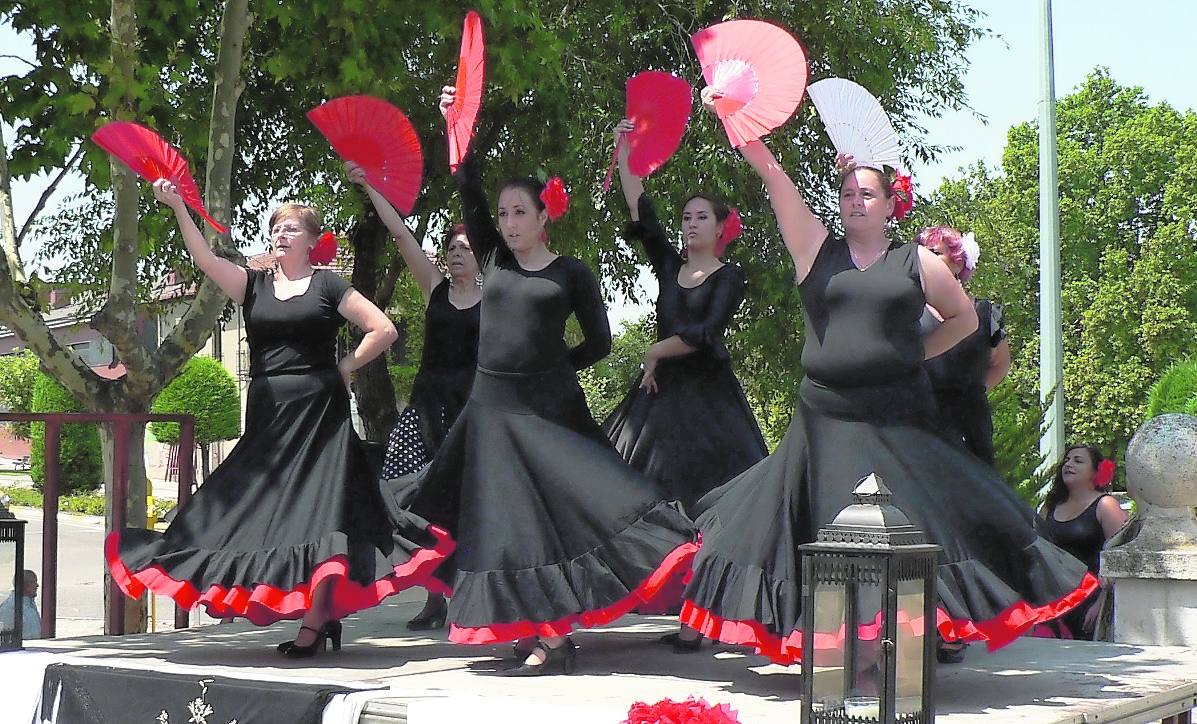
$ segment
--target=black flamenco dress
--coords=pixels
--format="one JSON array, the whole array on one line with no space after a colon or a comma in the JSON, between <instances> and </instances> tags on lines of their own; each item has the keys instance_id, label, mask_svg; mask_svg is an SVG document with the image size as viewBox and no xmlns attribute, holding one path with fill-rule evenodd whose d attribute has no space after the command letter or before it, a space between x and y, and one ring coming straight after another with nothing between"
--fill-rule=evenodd
<instances>
[{"instance_id":1,"label":"black flamenco dress","mask_svg":"<svg viewBox=\"0 0 1197 724\"><path fill-rule=\"evenodd\" d=\"M979 321L977 330L946 352L924 362L936 400L940 430L950 439L959 440L976 456L991 466L995 465L992 412L985 385L985 376L990 364L992 351L1007 337L1003 327L1001 307L985 299L975 299L974 304ZM924 310L921 322L924 336L942 324L929 310Z\"/></svg>"},{"instance_id":2,"label":"black flamenco dress","mask_svg":"<svg viewBox=\"0 0 1197 724\"><path fill-rule=\"evenodd\" d=\"M626 397L601 426L627 463L658 481L688 510L706 493L763 458L768 451L752 411L731 366L723 334L744 297L747 277L739 266L726 263L696 287L683 287L677 279L684 260L667 238L647 195L640 195L639 220L631 225L628 236L641 240L659 284L656 312L658 341L677 336L697 350L692 354L660 360L656 374L658 392L639 389L642 375L638 376Z\"/></svg>"},{"instance_id":3,"label":"black flamenco dress","mask_svg":"<svg viewBox=\"0 0 1197 724\"><path fill-rule=\"evenodd\" d=\"M315 270L305 293L281 301L275 295L272 273L249 270L243 308L250 351L250 372L245 431L227 458L216 468L165 533L129 528L108 535L104 552L113 579L128 596L136 598L148 589L189 609L202 604L209 615L220 618L242 616L259 625L301 617L311 605L313 589L325 580L331 581L330 613L335 619L378 604L384 598L412 585L438 586L430 574L453 549L448 532L408 515L400 528L388 518L373 469L351 424L348 392L335 363L336 336L344 321L336 309L351 286L330 270Z\"/></svg>"},{"instance_id":4,"label":"black flamenco dress","mask_svg":"<svg viewBox=\"0 0 1197 724\"><path fill-rule=\"evenodd\" d=\"M778 662L791 663L801 659L801 577L797 546L814 540L816 532L852 501L850 493L859 479L876 472L893 493L893 502L945 550L938 571L938 632L947 641L985 641L992 650L1008 644L1036 624L1060 616L1083 601L1099 584L1082 563L1035 533L1035 513L1002 482L995 471L935 430L932 392L924 370L919 321L925 302L921 287L917 244L895 245L865 271L855 268L845 240L828 236L800 290L805 321L804 371L792 422L781 444L770 456L700 500L702 544L686 594L681 620L708 636L733 644L749 645ZM877 629L862 618L862 638Z\"/></svg>"},{"instance_id":5,"label":"black flamenco dress","mask_svg":"<svg viewBox=\"0 0 1197 724\"><path fill-rule=\"evenodd\" d=\"M1096 499L1080 514L1069 520L1057 520L1054 509L1045 511L1045 516L1037 520L1038 529L1041 535L1082 561L1094 576L1098 576L1100 568L1100 554L1106 543L1106 536L1097 512L1100 501L1107 496L1103 494ZM1068 639L1093 640L1094 631L1084 631L1083 622L1090 609L1099 604L1100 592L1096 590L1079 606L1071 610L1065 615L1041 628L1054 637Z\"/></svg>"},{"instance_id":6,"label":"black flamenco dress","mask_svg":"<svg viewBox=\"0 0 1197 724\"><path fill-rule=\"evenodd\" d=\"M561 255L541 270L524 270L506 246L491 217L475 159L469 156L458 170L466 228L485 276L479 342L479 364L468 402L431 463L415 474L386 482L394 516L409 511L457 532L456 554L435 575L453 582L447 617L453 642L485 644L538 636L564 635L576 626L587 627L610 622L656 595L676 570L687 565L695 550L695 529L658 484L627 466L592 419L575 373L610 352L610 331L597 280L582 261ZM571 350L562 339L569 314L575 314L586 340ZM456 510L455 520L441 517Z\"/></svg>"},{"instance_id":7,"label":"black flamenco dress","mask_svg":"<svg viewBox=\"0 0 1197 724\"><path fill-rule=\"evenodd\" d=\"M439 448L451 426L465 405L476 369L480 302L464 309L456 307L449 298L450 283L446 278L433 289L426 307L424 341L419 370L413 383L409 401L388 438L383 469L383 478L394 478L413 472L428 462Z\"/></svg>"}]
</instances>

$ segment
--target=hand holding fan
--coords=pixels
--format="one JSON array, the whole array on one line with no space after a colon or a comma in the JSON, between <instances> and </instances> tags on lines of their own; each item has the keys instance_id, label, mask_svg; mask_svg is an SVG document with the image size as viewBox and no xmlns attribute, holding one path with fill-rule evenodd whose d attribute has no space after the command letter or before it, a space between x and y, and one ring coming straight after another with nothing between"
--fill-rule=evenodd
<instances>
[{"instance_id":1,"label":"hand holding fan","mask_svg":"<svg viewBox=\"0 0 1197 724\"><path fill-rule=\"evenodd\" d=\"M807 77L807 61L800 44L789 32L773 24L755 20L735 20L718 24L695 33L691 38L707 84L718 92L714 110L723 123L730 142L737 148L761 137L786 122L798 107L805 89Z\"/></svg>"},{"instance_id":2,"label":"hand holding fan","mask_svg":"<svg viewBox=\"0 0 1197 724\"><path fill-rule=\"evenodd\" d=\"M828 78L810 85L807 91L819 114L837 153L853 155L856 165L883 170L885 166L898 169L901 165L900 151L897 134L879 101L859 84L842 78Z\"/></svg>"},{"instance_id":3,"label":"hand holding fan","mask_svg":"<svg viewBox=\"0 0 1197 724\"><path fill-rule=\"evenodd\" d=\"M139 176L152 183L161 179L167 179L173 183L184 202L201 216L220 234L227 233L227 227L216 221L206 210L186 159L173 146L151 130L133 122L118 121L107 123L92 134L93 141Z\"/></svg>"},{"instance_id":4,"label":"hand holding fan","mask_svg":"<svg viewBox=\"0 0 1197 724\"><path fill-rule=\"evenodd\" d=\"M620 142L629 145L628 166L635 176L646 177L661 167L678 148L687 127L692 101L692 88L688 82L671 74L658 71L644 71L627 80L625 117L633 123L634 130L624 135ZM620 147L616 145L603 187L604 192L609 190Z\"/></svg>"},{"instance_id":5,"label":"hand holding fan","mask_svg":"<svg viewBox=\"0 0 1197 724\"><path fill-rule=\"evenodd\" d=\"M485 42L481 18L477 12L471 11L465 16L456 83L456 96L446 115L450 171L455 172L468 150L481 104L485 72Z\"/></svg>"},{"instance_id":6,"label":"hand holding fan","mask_svg":"<svg viewBox=\"0 0 1197 724\"><path fill-rule=\"evenodd\" d=\"M419 139L411 122L399 109L387 102L371 96L359 95L335 98L309 111L307 116L343 160L354 162L362 168L370 185L386 198L405 216L411 214L422 183L423 156Z\"/></svg>"}]
</instances>

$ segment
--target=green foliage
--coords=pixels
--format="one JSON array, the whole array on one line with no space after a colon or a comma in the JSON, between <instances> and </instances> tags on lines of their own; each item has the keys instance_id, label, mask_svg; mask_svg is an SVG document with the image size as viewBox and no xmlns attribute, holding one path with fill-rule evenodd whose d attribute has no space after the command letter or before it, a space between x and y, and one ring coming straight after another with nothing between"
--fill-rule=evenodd
<instances>
[{"instance_id":1,"label":"green foliage","mask_svg":"<svg viewBox=\"0 0 1197 724\"><path fill-rule=\"evenodd\" d=\"M36 356L27 350L19 354L0 357L0 408L13 412L32 412L33 391L39 367L39 362ZM7 423L15 436L20 439L30 439L31 431L29 423Z\"/></svg>"},{"instance_id":2,"label":"green foliage","mask_svg":"<svg viewBox=\"0 0 1197 724\"><path fill-rule=\"evenodd\" d=\"M1165 103L1150 104L1141 88L1120 86L1099 68L1074 92L1058 100L1063 330L1067 440L1084 440L1110 452L1123 451L1145 413L1149 387L1174 361L1193 356L1197 327L1197 199L1197 112L1180 112ZM984 254L969 291L1002 302L1014 360L1010 380L1023 407L1038 405L1038 244L1038 145L1035 124L1027 122L1010 129L1000 170L974 165L959 178L945 181L911 219L915 224L944 223L975 232Z\"/></svg>"},{"instance_id":3,"label":"green foliage","mask_svg":"<svg viewBox=\"0 0 1197 724\"><path fill-rule=\"evenodd\" d=\"M414 381L418 371L418 365L414 364L393 364L388 366L388 372L395 390L395 394L397 399L405 401L410 400L410 396Z\"/></svg>"},{"instance_id":4,"label":"green foliage","mask_svg":"<svg viewBox=\"0 0 1197 724\"><path fill-rule=\"evenodd\" d=\"M1024 405L1018 394L1017 385L1007 379L991 392L990 401L993 414L996 467L1006 481L1013 486L1028 503L1035 507L1041 502L1053 475L1043 466L1045 458L1039 451L1039 442L1045 422L1048 406L1037 402L1032 405Z\"/></svg>"},{"instance_id":5,"label":"green foliage","mask_svg":"<svg viewBox=\"0 0 1197 724\"><path fill-rule=\"evenodd\" d=\"M104 493L83 493L72 495L60 495L58 509L61 512L70 512L98 516L103 516L106 510ZM37 490L21 487L0 486L0 495L8 496L11 505L41 509L43 502L43 494ZM153 509L160 517L174 507L175 502L171 500L161 500L155 499Z\"/></svg>"},{"instance_id":6,"label":"green foliage","mask_svg":"<svg viewBox=\"0 0 1197 724\"><path fill-rule=\"evenodd\" d=\"M75 491L87 491L99 488L103 480L102 456L98 428L93 424L70 424L61 426L60 446L59 485L60 493L65 495ZM67 390L45 374L38 372L33 390L32 412L80 412L84 409ZM38 491L43 487L45 476L45 423L32 423L31 469L30 474Z\"/></svg>"},{"instance_id":7,"label":"green foliage","mask_svg":"<svg viewBox=\"0 0 1197 724\"><path fill-rule=\"evenodd\" d=\"M236 380L217 360L206 357L194 357L187 362L178 376L155 398L151 411L160 414L191 414L195 419L195 444L203 445L222 440L236 439L240 434L240 398ZM179 423L155 422L150 425L154 437L161 443L177 443L180 435Z\"/></svg>"},{"instance_id":8,"label":"green foliage","mask_svg":"<svg viewBox=\"0 0 1197 724\"><path fill-rule=\"evenodd\" d=\"M619 333L614 336L611 355L592 366L579 372L579 381L585 393L590 411L596 420L603 421L621 402L638 376L645 352L656 341L656 329L655 314L650 313L638 320L625 322Z\"/></svg>"},{"instance_id":9,"label":"green foliage","mask_svg":"<svg viewBox=\"0 0 1197 724\"><path fill-rule=\"evenodd\" d=\"M1197 402L1197 359L1181 360L1170 366L1149 390L1146 417L1149 419L1163 414L1183 412L1193 403Z\"/></svg>"}]
</instances>

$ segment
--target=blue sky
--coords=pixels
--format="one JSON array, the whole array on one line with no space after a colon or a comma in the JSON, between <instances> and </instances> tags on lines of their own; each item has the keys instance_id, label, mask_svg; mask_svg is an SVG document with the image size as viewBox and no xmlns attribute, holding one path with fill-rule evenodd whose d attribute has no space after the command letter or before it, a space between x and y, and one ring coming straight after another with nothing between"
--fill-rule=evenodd
<instances>
[{"instance_id":1,"label":"blue sky","mask_svg":"<svg viewBox=\"0 0 1197 724\"><path fill-rule=\"evenodd\" d=\"M1197 0L1140 0L1135 3L1111 0L1056 0L1053 9L1057 96L1068 94L1098 65L1106 66L1120 84L1142 86L1153 101L1165 101L1180 109L1197 109L1197 82L1191 74L1197 58L1193 36L1197 29ZM946 155L934 164L912 169L920 189L933 189L944 176L953 176L958 168L980 159L990 165L999 163L1009 126L1036 118L1039 88L1039 2L1035 0L974 0L968 4L987 14L982 24L996 33L971 48L965 86L975 112L958 112L927 121L930 138L939 144L963 146L960 151ZM18 222L23 220L46 182L37 178L31 183L15 183L14 200ZM611 308L613 323L640 316L648 306L617 301ZM9 29L0 27L0 46L29 58L28 44L15 37ZM655 298L655 284L648 275L642 275L643 299ZM19 72L20 64L0 58L0 73Z\"/></svg>"}]
</instances>

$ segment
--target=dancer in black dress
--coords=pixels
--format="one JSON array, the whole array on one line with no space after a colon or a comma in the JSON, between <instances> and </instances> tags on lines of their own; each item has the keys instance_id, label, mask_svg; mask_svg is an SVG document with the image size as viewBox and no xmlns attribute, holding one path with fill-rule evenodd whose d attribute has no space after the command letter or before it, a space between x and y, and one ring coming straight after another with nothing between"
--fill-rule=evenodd
<instances>
[{"instance_id":1,"label":"dancer in black dress","mask_svg":"<svg viewBox=\"0 0 1197 724\"><path fill-rule=\"evenodd\" d=\"M753 141L740 150L764 181L786 245L794 261L806 328L802 380L792 424L775 452L699 502L703 546L695 561L681 620L704 634L729 643L748 645L782 663L801 659L799 545L814 540L817 530L852 502L850 493L856 481L875 472L893 492L893 501L945 551L938 571L939 633L947 640L984 640L992 649L1006 644L1037 623L1061 615L1084 599L1098 584L1082 563L1035 534L1034 513L985 465L932 429L933 397L921 362L943 352L974 331L977 321L970 302L943 263L919 245L890 243L884 233L895 202L886 174L862 167L843 178L839 204L845 237L835 236L809 211L796 188L761 141ZM920 336L919 319L927 302L939 310L945 321L927 337ZM708 107L712 97L709 89L702 94Z\"/></svg>"},{"instance_id":2,"label":"dancer in black dress","mask_svg":"<svg viewBox=\"0 0 1197 724\"><path fill-rule=\"evenodd\" d=\"M615 129L622 189L632 220L628 235L642 243L659 284L656 314L658 340L645 354L643 371L626 397L602 425L605 432L628 464L664 484L671 496L689 510L700 497L764 457L768 453L757 422L731 366L724 338L725 330L742 301L747 281L742 268L719 260L729 241L723 234L730 210L724 202L698 193L690 198L682 211L682 223L687 255L683 255L670 243L640 180L628 167L628 144L619 142L622 135L634 129L626 118Z\"/></svg>"},{"instance_id":3,"label":"dancer in black dress","mask_svg":"<svg viewBox=\"0 0 1197 724\"><path fill-rule=\"evenodd\" d=\"M1123 527L1128 518L1115 497L1108 494L1113 478L1114 462L1106 459L1096 447L1085 445L1072 445L1067 449L1059 466L1037 522L1040 534L1083 562L1094 576L1099 575L1101 551L1109 539ZM1108 591L1108 584L1104 582L1101 590L1090 595L1085 602L1058 619L1042 627L1058 638L1092 640L1100 610Z\"/></svg>"},{"instance_id":4,"label":"dancer in black dress","mask_svg":"<svg viewBox=\"0 0 1197 724\"><path fill-rule=\"evenodd\" d=\"M484 273L478 372L467 404L431 464L415 474L389 482L394 492L388 499L418 515L441 510L446 497L457 498L457 547L453 592L449 604L450 640L481 645L539 636L541 643L512 674L532 675L573 668L574 649L565 636L573 628L610 622L654 595L675 569L686 564L695 550L693 526L658 485L625 465L591 417L575 373L604 357L611 347L610 331L597 280L582 261L553 253L547 246L547 212L539 182L520 178L502 185L497 207L500 228L495 226L483 191L476 152L471 151L458 170L466 227ZM565 321L573 313L586 339L571 350L563 339ZM452 102L455 89L448 87L440 105L443 113Z\"/></svg>"},{"instance_id":5,"label":"dancer in black dress","mask_svg":"<svg viewBox=\"0 0 1197 724\"><path fill-rule=\"evenodd\" d=\"M979 321L977 329L947 352L927 360L924 364L934 391L941 431L951 439L962 441L966 448L991 466L995 465L992 412L987 393L1003 379L1010 369L1011 358L1000 305L983 298L974 298L973 302ZM968 240L952 227L939 226L922 229L914 240L940 257L963 286L975 271L976 259L969 256L964 245ZM928 304L920 321L925 334L939 326L940 314Z\"/></svg>"},{"instance_id":6,"label":"dancer in black dress","mask_svg":"<svg viewBox=\"0 0 1197 724\"><path fill-rule=\"evenodd\" d=\"M340 647L339 618L372 605L410 585L437 586L429 574L453 549L448 533L408 514L400 527L387 517L372 468L350 423L348 375L382 352L397 336L388 317L330 269L313 270L307 257L321 231L316 210L296 204L283 205L270 219L272 246L277 265L273 272L248 269L213 255L171 181L156 182L155 196L174 210L188 249L199 268L242 307L250 348L250 378L244 435L164 533L137 529L114 531L105 542L106 560L114 580L130 598L140 596L147 588L189 609L201 603L214 618L242 616L259 625L303 617L298 637L279 648L292 656L310 655L329 637ZM347 319L367 332L360 345L338 364L335 358L337 334Z\"/></svg>"},{"instance_id":7,"label":"dancer in black dress","mask_svg":"<svg viewBox=\"0 0 1197 724\"><path fill-rule=\"evenodd\" d=\"M383 468L383 478L396 478L414 472L432 459L466 402L476 369L481 285L481 274L463 225L455 225L450 229L444 254L448 277L428 258L400 215L386 199L368 184L364 171L352 162L345 164L348 178L365 189L379 217L395 239L403 259L415 278L426 303L424 341L420 366L412 387L409 402L389 436ZM446 603L441 592L430 590L424 608L405 626L410 630L428 630L444 627ZM455 520L455 511L435 519Z\"/></svg>"}]
</instances>

